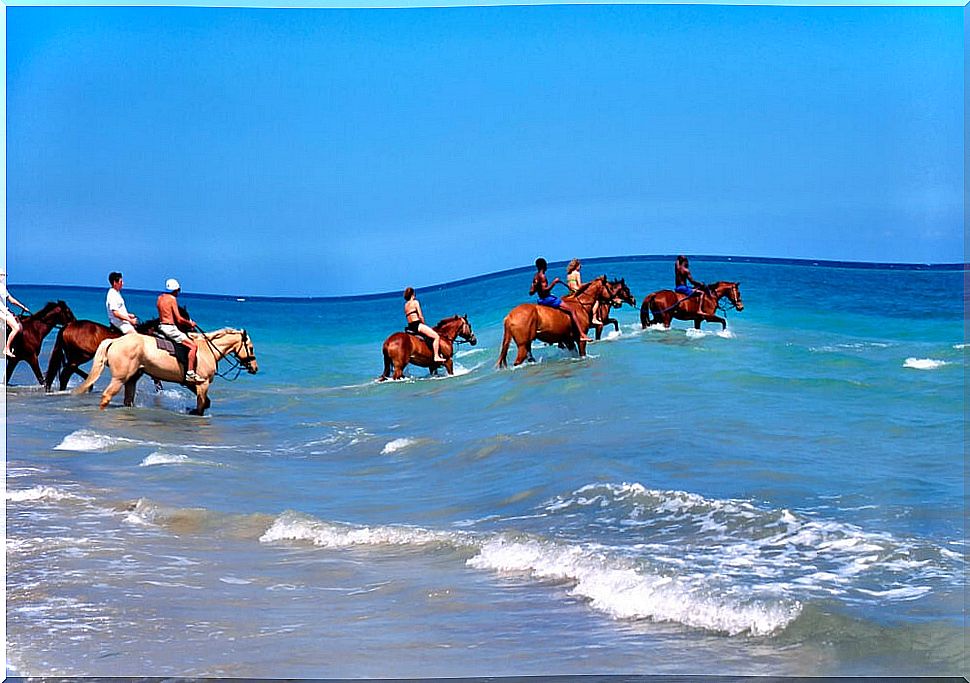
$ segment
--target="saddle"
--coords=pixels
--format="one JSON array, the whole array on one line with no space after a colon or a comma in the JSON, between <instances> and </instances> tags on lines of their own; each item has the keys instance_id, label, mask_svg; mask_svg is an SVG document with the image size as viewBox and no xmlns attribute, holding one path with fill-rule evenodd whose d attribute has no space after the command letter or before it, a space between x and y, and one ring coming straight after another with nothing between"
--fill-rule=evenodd
<instances>
[{"instance_id":1,"label":"saddle","mask_svg":"<svg viewBox=\"0 0 970 683\"><path fill-rule=\"evenodd\" d=\"M169 339L156 334L154 337L158 349L166 352L176 359L183 373L188 366L188 357L189 349L183 344L174 342Z\"/></svg>"}]
</instances>

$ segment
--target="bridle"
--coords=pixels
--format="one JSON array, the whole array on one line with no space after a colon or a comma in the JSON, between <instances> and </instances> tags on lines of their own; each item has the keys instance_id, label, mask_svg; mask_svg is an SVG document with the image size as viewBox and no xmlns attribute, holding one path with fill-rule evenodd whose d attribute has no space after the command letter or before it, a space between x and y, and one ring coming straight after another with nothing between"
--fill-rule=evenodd
<instances>
[{"instance_id":1,"label":"bridle","mask_svg":"<svg viewBox=\"0 0 970 683\"><path fill-rule=\"evenodd\" d=\"M216 375L228 381L235 381L244 369L252 374L252 364L256 359L246 330L241 330L240 344L247 352L247 356L242 356L236 351L230 357L230 350L223 351L218 348L204 331L197 327L212 352L216 362ZM232 365L225 373L218 371L218 364L219 360L226 360ZM234 371L232 378L228 375Z\"/></svg>"}]
</instances>

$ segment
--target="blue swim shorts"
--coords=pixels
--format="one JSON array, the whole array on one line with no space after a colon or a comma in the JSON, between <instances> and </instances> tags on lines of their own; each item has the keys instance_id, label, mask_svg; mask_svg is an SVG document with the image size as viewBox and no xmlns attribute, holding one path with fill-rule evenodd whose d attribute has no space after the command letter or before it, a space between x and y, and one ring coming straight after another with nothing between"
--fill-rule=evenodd
<instances>
[{"instance_id":1,"label":"blue swim shorts","mask_svg":"<svg viewBox=\"0 0 970 683\"><path fill-rule=\"evenodd\" d=\"M554 295L550 295L546 297L538 299L538 304L554 308L560 308L561 303L561 299Z\"/></svg>"},{"instance_id":2,"label":"blue swim shorts","mask_svg":"<svg viewBox=\"0 0 970 683\"><path fill-rule=\"evenodd\" d=\"M675 287L674 291L678 293L684 294L690 296L693 292L693 288L689 285L679 285Z\"/></svg>"}]
</instances>

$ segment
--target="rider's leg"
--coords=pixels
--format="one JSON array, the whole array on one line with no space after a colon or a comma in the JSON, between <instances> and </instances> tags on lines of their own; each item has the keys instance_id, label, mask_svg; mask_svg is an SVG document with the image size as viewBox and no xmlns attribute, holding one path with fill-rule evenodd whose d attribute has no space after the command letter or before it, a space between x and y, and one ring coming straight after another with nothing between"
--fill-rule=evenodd
<instances>
[{"instance_id":1,"label":"rider's leg","mask_svg":"<svg viewBox=\"0 0 970 683\"><path fill-rule=\"evenodd\" d=\"M446 359L440 355L440 337L436 331L426 324L423 323L419 325L419 331L432 339L433 353L433 358L435 362L445 362Z\"/></svg>"},{"instance_id":2,"label":"rider's leg","mask_svg":"<svg viewBox=\"0 0 970 683\"><path fill-rule=\"evenodd\" d=\"M561 305L560 308L566 311L571 319L574 327L577 332L579 341L591 341L585 334L585 329L582 329L582 323L579 318L577 311L570 305Z\"/></svg>"},{"instance_id":3,"label":"rider's leg","mask_svg":"<svg viewBox=\"0 0 970 683\"><path fill-rule=\"evenodd\" d=\"M592 308L592 320L591 322L595 325L603 325L602 321L598 318L598 312L600 305L600 301L595 301Z\"/></svg>"},{"instance_id":4,"label":"rider's leg","mask_svg":"<svg viewBox=\"0 0 970 683\"><path fill-rule=\"evenodd\" d=\"M21 330L21 326L18 319L12 314L8 315L4 314L4 319L9 329L9 333L7 337L4 349L4 354L9 357L13 357L12 346L12 342L14 338Z\"/></svg>"}]
</instances>

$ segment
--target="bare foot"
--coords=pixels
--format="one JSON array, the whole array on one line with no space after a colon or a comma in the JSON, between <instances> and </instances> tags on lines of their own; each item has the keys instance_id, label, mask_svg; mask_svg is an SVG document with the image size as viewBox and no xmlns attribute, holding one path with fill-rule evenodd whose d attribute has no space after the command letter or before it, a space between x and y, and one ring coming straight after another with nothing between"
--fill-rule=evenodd
<instances>
[{"instance_id":1,"label":"bare foot","mask_svg":"<svg viewBox=\"0 0 970 683\"><path fill-rule=\"evenodd\" d=\"M594 318L592 321L592 324L595 325L603 325L603 322L599 320Z\"/></svg>"},{"instance_id":2,"label":"bare foot","mask_svg":"<svg viewBox=\"0 0 970 683\"><path fill-rule=\"evenodd\" d=\"M9 349L4 349L4 355L9 358L13 358L12 359L16 357L13 351Z\"/></svg>"},{"instance_id":3,"label":"bare foot","mask_svg":"<svg viewBox=\"0 0 970 683\"><path fill-rule=\"evenodd\" d=\"M588 342L592 341L592 339L584 335L579 338L579 341L584 342Z\"/></svg>"},{"instance_id":4,"label":"bare foot","mask_svg":"<svg viewBox=\"0 0 970 683\"><path fill-rule=\"evenodd\" d=\"M438 357L434 359L434 361L439 363L443 363L447 361L447 359L440 357Z\"/></svg>"}]
</instances>

